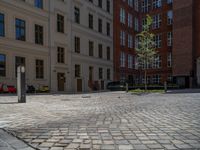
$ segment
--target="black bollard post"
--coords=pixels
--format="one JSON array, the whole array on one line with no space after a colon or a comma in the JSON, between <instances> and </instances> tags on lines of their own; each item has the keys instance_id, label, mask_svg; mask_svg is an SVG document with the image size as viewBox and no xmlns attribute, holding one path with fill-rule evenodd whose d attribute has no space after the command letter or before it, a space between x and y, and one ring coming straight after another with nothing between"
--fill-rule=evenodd
<instances>
[{"instance_id":1,"label":"black bollard post","mask_svg":"<svg viewBox=\"0 0 200 150\"><path fill-rule=\"evenodd\" d=\"M128 93L129 88L128 87L128 83L126 83L126 92Z\"/></svg>"},{"instance_id":2,"label":"black bollard post","mask_svg":"<svg viewBox=\"0 0 200 150\"><path fill-rule=\"evenodd\" d=\"M167 91L167 82L165 80L164 85L164 90L166 94Z\"/></svg>"},{"instance_id":3,"label":"black bollard post","mask_svg":"<svg viewBox=\"0 0 200 150\"><path fill-rule=\"evenodd\" d=\"M25 85L26 87L25 78L25 67L23 66L18 66L17 71L17 89L18 99L18 103L26 103L26 90Z\"/></svg>"}]
</instances>

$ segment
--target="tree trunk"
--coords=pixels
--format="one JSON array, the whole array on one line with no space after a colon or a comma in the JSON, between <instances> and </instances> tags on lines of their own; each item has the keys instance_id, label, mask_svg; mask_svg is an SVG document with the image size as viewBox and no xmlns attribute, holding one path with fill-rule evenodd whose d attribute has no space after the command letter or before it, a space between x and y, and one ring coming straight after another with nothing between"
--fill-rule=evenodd
<instances>
[{"instance_id":1,"label":"tree trunk","mask_svg":"<svg viewBox=\"0 0 200 150\"><path fill-rule=\"evenodd\" d=\"M144 75L145 85L145 92L147 92L147 70L145 68L144 72L145 70L145 77Z\"/></svg>"}]
</instances>

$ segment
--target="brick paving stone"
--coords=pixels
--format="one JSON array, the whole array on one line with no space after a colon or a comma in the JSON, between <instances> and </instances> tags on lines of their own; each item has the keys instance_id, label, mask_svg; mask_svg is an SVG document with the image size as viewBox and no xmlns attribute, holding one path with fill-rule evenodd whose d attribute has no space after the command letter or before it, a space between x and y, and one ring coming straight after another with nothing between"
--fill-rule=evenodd
<instances>
[{"instance_id":1,"label":"brick paving stone","mask_svg":"<svg viewBox=\"0 0 200 150\"><path fill-rule=\"evenodd\" d=\"M79 149L82 150L90 150L91 149L91 145L89 144L81 144Z\"/></svg>"},{"instance_id":2,"label":"brick paving stone","mask_svg":"<svg viewBox=\"0 0 200 150\"><path fill-rule=\"evenodd\" d=\"M144 145L133 145L134 149L139 150L147 150L148 148Z\"/></svg>"},{"instance_id":3,"label":"brick paving stone","mask_svg":"<svg viewBox=\"0 0 200 150\"><path fill-rule=\"evenodd\" d=\"M55 144L54 143L46 142L42 143L38 146L41 147L51 147Z\"/></svg>"},{"instance_id":4,"label":"brick paving stone","mask_svg":"<svg viewBox=\"0 0 200 150\"><path fill-rule=\"evenodd\" d=\"M175 144L176 147L180 149L189 149L193 148L193 147L187 144Z\"/></svg>"},{"instance_id":5,"label":"brick paving stone","mask_svg":"<svg viewBox=\"0 0 200 150\"><path fill-rule=\"evenodd\" d=\"M131 145L119 145L118 148L119 146L119 150L129 150L133 149L133 146Z\"/></svg>"},{"instance_id":6,"label":"brick paving stone","mask_svg":"<svg viewBox=\"0 0 200 150\"><path fill-rule=\"evenodd\" d=\"M0 105L0 126L12 133L35 148L44 149L56 148L71 149L80 149L81 145L90 145L90 149L96 149L107 148L119 150L124 148L133 147L133 149L183 149L200 149L200 108L200 93L186 94L151 94L139 96L125 93L123 92L108 92L106 93L96 93L88 94L92 98L82 98L83 94L76 95L72 94L62 95L41 95L27 96L27 104L22 104ZM0 97L0 102L10 102L15 101L17 97L3 96L5 97ZM68 101L62 101L62 99L68 99ZM3 137L0 133L0 139ZM5 145L0 142L0 145Z\"/></svg>"},{"instance_id":7,"label":"brick paving stone","mask_svg":"<svg viewBox=\"0 0 200 150\"><path fill-rule=\"evenodd\" d=\"M177 148L173 145L163 144L164 148L167 150L176 150Z\"/></svg>"},{"instance_id":8,"label":"brick paving stone","mask_svg":"<svg viewBox=\"0 0 200 150\"><path fill-rule=\"evenodd\" d=\"M61 147L51 147L50 150L63 150L65 148Z\"/></svg>"},{"instance_id":9,"label":"brick paving stone","mask_svg":"<svg viewBox=\"0 0 200 150\"><path fill-rule=\"evenodd\" d=\"M113 145L109 145L103 144L102 146L101 144L101 149L104 150L115 150L115 146Z\"/></svg>"}]
</instances>

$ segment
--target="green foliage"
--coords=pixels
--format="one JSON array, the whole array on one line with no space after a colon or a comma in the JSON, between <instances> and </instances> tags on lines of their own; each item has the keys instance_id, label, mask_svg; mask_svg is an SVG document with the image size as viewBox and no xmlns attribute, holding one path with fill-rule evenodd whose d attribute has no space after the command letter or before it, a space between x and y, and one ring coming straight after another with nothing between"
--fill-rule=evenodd
<instances>
[{"instance_id":1,"label":"green foliage","mask_svg":"<svg viewBox=\"0 0 200 150\"><path fill-rule=\"evenodd\" d=\"M134 90L128 91L134 94L138 94L149 93L165 93L165 91L163 90L146 90L136 89Z\"/></svg>"},{"instance_id":2,"label":"green foliage","mask_svg":"<svg viewBox=\"0 0 200 150\"><path fill-rule=\"evenodd\" d=\"M155 49L155 45L154 38L155 35L152 33L150 33L150 28L152 24L152 19L148 14L146 18L146 23L143 27L143 31L141 33L137 34L138 42L138 48L136 48L136 51L138 58L139 61L144 63L145 68L146 70L147 64L147 63L151 63L152 62L154 58L157 53Z\"/></svg>"},{"instance_id":3,"label":"green foliage","mask_svg":"<svg viewBox=\"0 0 200 150\"><path fill-rule=\"evenodd\" d=\"M147 74L146 72L147 68L147 64L152 62L153 61L155 56L157 53L155 49L154 34L149 32L153 21L151 17L148 14L146 17L145 25L143 25L143 31L137 35L138 41L138 48L136 48L137 57L139 62L144 64L145 78L145 90L147 90Z\"/></svg>"}]
</instances>

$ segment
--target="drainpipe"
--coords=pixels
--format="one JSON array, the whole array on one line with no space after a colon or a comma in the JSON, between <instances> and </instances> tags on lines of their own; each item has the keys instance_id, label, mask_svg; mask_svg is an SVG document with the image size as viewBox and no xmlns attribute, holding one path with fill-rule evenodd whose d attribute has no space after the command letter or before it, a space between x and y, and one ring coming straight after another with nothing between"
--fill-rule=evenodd
<instances>
[{"instance_id":1,"label":"drainpipe","mask_svg":"<svg viewBox=\"0 0 200 150\"><path fill-rule=\"evenodd\" d=\"M52 74L51 69L51 64L52 66L51 61L51 31L50 27L51 27L50 23L51 19L51 3L50 5L51 1L49 1L48 10L49 8L48 13L49 13L48 16L48 38L49 36L48 40L49 54L49 83L50 87L49 88L50 92L52 92L51 83L51 79L52 77L51 72Z\"/></svg>"}]
</instances>

